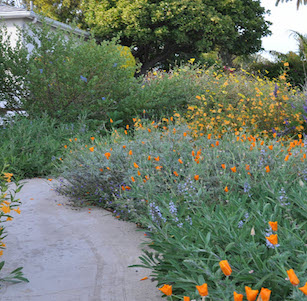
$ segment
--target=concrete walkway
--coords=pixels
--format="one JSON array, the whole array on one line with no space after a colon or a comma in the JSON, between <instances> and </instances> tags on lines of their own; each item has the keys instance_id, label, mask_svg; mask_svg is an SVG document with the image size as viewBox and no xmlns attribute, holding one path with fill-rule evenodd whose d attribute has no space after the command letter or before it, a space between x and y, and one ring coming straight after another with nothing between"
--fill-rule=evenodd
<instances>
[{"instance_id":1,"label":"concrete walkway","mask_svg":"<svg viewBox=\"0 0 307 301\"><path fill-rule=\"evenodd\" d=\"M2 277L19 266L24 266L23 272L30 282L26 283L11 284L1 283L0 296L0 301L157 301L162 300L160 291L156 288L156 284L148 280L140 281L142 277L149 276L150 270L139 268L128 268L128 265L140 263L138 257L141 253L140 243L144 238L143 232L137 232L134 224L117 220L108 212L100 209L88 208L77 209L69 206L67 200L53 191L52 185L55 181L50 182L42 179L30 179L24 186L18 196L22 200L21 215L14 214L14 220L5 224L8 235L4 240L6 248L1 259L7 261L1 273Z\"/></svg>"}]
</instances>

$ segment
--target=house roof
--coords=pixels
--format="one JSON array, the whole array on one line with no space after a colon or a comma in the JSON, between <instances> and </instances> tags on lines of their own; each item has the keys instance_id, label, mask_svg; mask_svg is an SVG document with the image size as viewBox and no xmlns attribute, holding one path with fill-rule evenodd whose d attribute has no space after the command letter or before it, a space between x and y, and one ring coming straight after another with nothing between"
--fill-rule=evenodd
<instances>
[{"instance_id":1,"label":"house roof","mask_svg":"<svg viewBox=\"0 0 307 301\"><path fill-rule=\"evenodd\" d=\"M0 2L0 20L3 19L29 19L33 21L34 22L40 22L41 16L33 11L29 11L25 9L7 5L2 3L2 5ZM50 18L44 17L45 21L54 27L60 28L64 30L68 31L72 30L72 27L64 23L54 20ZM87 32L76 28L75 27L74 32L79 35L87 36L91 35Z\"/></svg>"}]
</instances>

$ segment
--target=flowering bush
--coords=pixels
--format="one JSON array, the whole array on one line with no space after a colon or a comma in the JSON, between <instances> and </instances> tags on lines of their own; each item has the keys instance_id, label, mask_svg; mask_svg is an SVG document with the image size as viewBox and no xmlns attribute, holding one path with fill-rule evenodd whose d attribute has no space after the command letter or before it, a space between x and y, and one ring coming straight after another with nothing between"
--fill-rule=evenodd
<instances>
[{"instance_id":1,"label":"flowering bush","mask_svg":"<svg viewBox=\"0 0 307 301\"><path fill-rule=\"evenodd\" d=\"M188 109L187 119L193 131L194 136L203 135L210 132L223 134L230 130L240 131L247 129L252 134L261 134L267 137L276 131L280 135L287 135L304 132L306 127L304 105L304 96L299 92L294 89L290 89L291 85L286 82L288 65L286 65L283 73L277 82L249 74L245 71L243 72L230 73L205 71L201 77L212 79L210 80L202 80L204 86Z\"/></svg>"},{"instance_id":2,"label":"flowering bush","mask_svg":"<svg viewBox=\"0 0 307 301\"><path fill-rule=\"evenodd\" d=\"M10 222L13 218L12 213L13 212L20 214L20 210L19 207L20 203L19 199L15 199L15 194L19 192L22 186L17 182L12 181L13 173L5 172L6 166L1 166L0 179L0 258L3 254L3 250L7 247L3 241L6 236L4 225L6 222ZM20 267L11 272L8 276L0 277L0 281L4 281L17 282L23 281L28 282L28 280L23 277L22 268ZM13 190L9 189L9 183L13 184L17 187ZM1 260L0 265L0 272L3 267L5 262Z\"/></svg>"},{"instance_id":3,"label":"flowering bush","mask_svg":"<svg viewBox=\"0 0 307 301\"><path fill-rule=\"evenodd\" d=\"M293 269L302 283L306 281L306 208L305 196L307 187L306 166L306 142L301 135L298 140L283 141L277 138L269 140L246 133L228 133L220 137L210 133L194 141L187 126L181 123L180 115L172 118L148 124L135 118L133 139L128 135L131 129L127 126L123 133L116 129L111 137L103 139L93 137L87 141L72 140L67 145L66 154L59 167L69 184L62 184L59 190L83 202L111 208L117 217L131 220L142 225L146 234L152 241L149 245L153 252L147 250L141 258L144 266L153 269L152 276L161 284L173 285L173 296L197 298L198 293L194 286L208 283L209 295L212 300L229 300L235 291L239 294L244 293L245 285L259 291L262 287L272 291L271 300L300 300L302 292L293 287L286 278L288 270ZM222 260L227 260L233 272L226 279L219 266ZM278 222L278 232L275 225L268 222Z\"/></svg>"}]
</instances>

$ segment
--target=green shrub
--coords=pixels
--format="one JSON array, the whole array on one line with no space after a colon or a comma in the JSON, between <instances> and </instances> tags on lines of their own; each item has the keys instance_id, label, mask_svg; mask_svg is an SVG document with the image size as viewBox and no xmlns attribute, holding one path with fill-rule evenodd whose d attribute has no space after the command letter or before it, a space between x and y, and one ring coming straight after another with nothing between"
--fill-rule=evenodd
<instances>
[{"instance_id":1,"label":"green shrub","mask_svg":"<svg viewBox=\"0 0 307 301\"><path fill-rule=\"evenodd\" d=\"M87 129L85 124L80 123L70 124L60 124L47 116L40 118L31 119L24 117L16 117L12 122L0 127L0 161L9 164L11 171L19 178L27 178L46 175L50 174L56 161L60 158L63 152L65 143L66 145L69 138L74 135L77 137L83 136Z\"/></svg>"},{"instance_id":2,"label":"green shrub","mask_svg":"<svg viewBox=\"0 0 307 301\"><path fill-rule=\"evenodd\" d=\"M13 55L23 58L25 46L30 44L33 49L28 58L27 66L27 73L22 82L24 94L20 98L22 108L31 116L41 116L46 113L49 117L58 119L63 122L74 122L82 114L86 114L88 119L106 122L109 118L109 113L120 108L122 99L129 95L129 88L136 84L133 76L136 66L131 63L131 57L114 40L109 42L105 41L98 45L93 38L86 40L76 37L72 29L67 38L61 30L53 30L50 26L43 22L41 26L29 25L30 30L22 29L22 36L25 45L16 49ZM6 107L10 108L15 101L15 95L5 99L9 102ZM3 53L10 53L11 49L5 43ZM15 79L15 69L6 76ZM4 71L10 66L4 65ZM9 61L4 60L4 64L9 64Z\"/></svg>"},{"instance_id":3,"label":"green shrub","mask_svg":"<svg viewBox=\"0 0 307 301\"><path fill-rule=\"evenodd\" d=\"M28 64L27 57L28 52L22 43L21 32L18 33L18 39L15 46L11 45L10 36L7 31L6 27L2 24L0 19L0 101L8 100L10 104L6 106L12 110L20 108L20 104L19 100L24 99L28 97L28 91L24 87L24 79L27 75L27 68ZM0 110L0 116L2 115Z\"/></svg>"},{"instance_id":4,"label":"green shrub","mask_svg":"<svg viewBox=\"0 0 307 301\"><path fill-rule=\"evenodd\" d=\"M167 72L162 70L150 72L143 78L142 84L135 89L131 95L124 100L123 105L126 108L130 108L129 111L131 111L133 107L135 111L134 116L143 114L142 113L144 109L147 116L158 120L165 116L172 115L175 111L180 112L184 112L187 110L187 106L195 97L202 87L203 83L199 78L202 72L198 65L187 64L189 65L183 65ZM126 118L124 123L131 123L131 114L128 120Z\"/></svg>"},{"instance_id":5,"label":"green shrub","mask_svg":"<svg viewBox=\"0 0 307 301\"><path fill-rule=\"evenodd\" d=\"M292 52L285 54L280 54L277 58L275 62L268 61L264 62L256 62L251 64L248 68L249 71L255 73L259 73L271 79L276 79L283 73L284 69L284 64L286 61L289 65L287 72L287 82L291 83L292 86L301 89L304 85L306 81L306 68L307 66L305 62L301 60L300 56Z\"/></svg>"}]
</instances>

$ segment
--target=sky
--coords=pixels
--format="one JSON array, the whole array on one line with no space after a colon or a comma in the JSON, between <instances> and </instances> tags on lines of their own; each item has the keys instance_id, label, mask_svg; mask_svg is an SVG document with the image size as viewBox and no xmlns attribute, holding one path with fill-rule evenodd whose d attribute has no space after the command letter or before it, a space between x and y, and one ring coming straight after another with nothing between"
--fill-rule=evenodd
<instances>
[{"instance_id":1,"label":"sky","mask_svg":"<svg viewBox=\"0 0 307 301\"><path fill-rule=\"evenodd\" d=\"M272 35L268 37L264 37L262 40L262 46L266 51L261 53L265 58L271 58L267 51L272 50L284 53L291 51L298 52L298 45L294 37L291 37L291 30L297 31L302 34L307 34L307 5L301 5L298 11L296 7L297 0L293 0L288 2L280 2L277 7L275 6L276 0L261 0L261 5L267 9L271 11L271 15L266 15L265 19L273 23L270 27L271 32L272 30Z\"/></svg>"}]
</instances>

